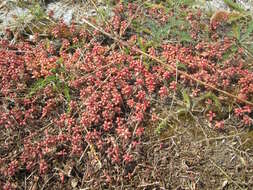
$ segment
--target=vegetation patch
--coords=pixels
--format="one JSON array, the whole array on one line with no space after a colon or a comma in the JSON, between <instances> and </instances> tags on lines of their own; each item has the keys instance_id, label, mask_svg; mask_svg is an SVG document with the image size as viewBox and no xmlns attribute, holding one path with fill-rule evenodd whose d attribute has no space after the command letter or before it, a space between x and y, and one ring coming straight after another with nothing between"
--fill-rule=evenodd
<instances>
[{"instance_id":1,"label":"vegetation patch","mask_svg":"<svg viewBox=\"0 0 253 190\"><path fill-rule=\"evenodd\" d=\"M34 19L23 28L18 27L6 30L0 42L0 185L5 189L153 189L251 189L253 185L252 137L253 73L252 18L250 14L232 1L225 1L235 12L215 12L211 16L199 9L193 8L195 1L191 0L167 1L107 1L106 4L112 6L113 14L100 10L94 1L90 1L97 13L93 19L86 19L83 24L73 23L68 25L62 21L54 21L52 15L46 15L39 1L24 5L33 11ZM36 26L32 27L34 23L43 24L44 28Z\"/></svg>"}]
</instances>

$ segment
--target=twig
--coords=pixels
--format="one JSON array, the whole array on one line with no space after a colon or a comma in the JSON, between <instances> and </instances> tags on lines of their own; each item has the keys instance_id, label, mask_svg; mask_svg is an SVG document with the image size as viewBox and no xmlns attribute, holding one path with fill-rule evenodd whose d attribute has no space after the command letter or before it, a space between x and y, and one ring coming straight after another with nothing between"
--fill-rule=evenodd
<instances>
[{"instance_id":1,"label":"twig","mask_svg":"<svg viewBox=\"0 0 253 190\"><path fill-rule=\"evenodd\" d=\"M200 123L199 122L198 118L197 118L190 112L189 111L190 114L197 123L197 124L202 131L203 135L204 134L207 145L209 147L210 145L209 140L211 139L208 139L208 136L205 131L202 127Z\"/></svg>"},{"instance_id":2,"label":"twig","mask_svg":"<svg viewBox=\"0 0 253 190\"><path fill-rule=\"evenodd\" d=\"M243 188L235 181L219 166L213 161L210 159L209 159L211 163L221 171L227 178L228 179L233 183L241 190L243 190Z\"/></svg>"},{"instance_id":3,"label":"twig","mask_svg":"<svg viewBox=\"0 0 253 190\"><path fill-rule=\"evenodd\" d=\"M50 180L54 178L55 176L55 174L52 174L54 175L50 177L43 185L41 189L42 190L43 190Z\"/></svg>"},{"instance_id":4,"label":"twig","mask_svg":"<svg viewBox=\"0 0 253 190\"><path fill-rule=\"evenodd\" d=\"M170 113L172 109L172 107L174 103L176 92L176 90L174 90L172 100L170 107ZM179 63L176 63L176 85L178 82L178 73L177 64Z\"/></svg>"},{"instance_id":5,"label":"twig","mask_svg":"<svg viewBox=\"0 0 253 190\"><path fill-rule=\"evenodd\" d=\"M236 134L227 136L216 137L205 139L207 138L198 141L195 143L200 143L207 140L209 141L212 140L221 140L225 138L232 138L241 134L243 133L238 133L240 134Z\"/></svg>"},{"instance_id":6,"label":"twig","mask_svg":"<svg viewBox=\"0 0 253 190\"><path fill-rule=\"evenodd\" d=\"M146 187L151 186L159 185L159 182L155 182L153 183L148 183L139 185L138 188L142 187Z\"/></svg>"}]
</instances>

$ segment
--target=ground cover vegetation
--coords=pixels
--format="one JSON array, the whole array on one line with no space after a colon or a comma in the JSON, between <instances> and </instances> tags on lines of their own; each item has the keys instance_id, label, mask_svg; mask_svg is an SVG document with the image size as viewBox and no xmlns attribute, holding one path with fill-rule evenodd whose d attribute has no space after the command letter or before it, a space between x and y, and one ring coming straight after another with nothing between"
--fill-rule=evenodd
<instances>
[{"instance_id":1,"label":"ground cover vegetation","mask_svg":"<svg viewBox=\"0 0 253 190\"><path fill-rule=\"evenodd\" d=\"M113 16L100 9L95 1L88 2L97 9L97 15L82 25L74 23L68 26L63 21L53 21L52 12L47 16L43 10L43 2L34 1L21 4L33 11L34 19L15 28L7 29L0 42L0 181L2 189L184 189L253 189L253 163L252 159L253 149L252 115L253 95L253 48L252 39L253 23L252 16L229 0L232 12L214 13L204 12L195 5L193 0L161 1L105 1L112 7Z\"/></svg>"}]
</instances>

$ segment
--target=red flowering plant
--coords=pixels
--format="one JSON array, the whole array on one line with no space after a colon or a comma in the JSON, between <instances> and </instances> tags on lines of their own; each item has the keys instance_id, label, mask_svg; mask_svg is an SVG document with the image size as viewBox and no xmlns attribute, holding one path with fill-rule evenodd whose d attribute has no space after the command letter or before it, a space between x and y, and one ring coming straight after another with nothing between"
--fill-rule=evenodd
<instances>
[{"instance_id":1,"label":"red flowering plant","mask_svg":"<svg viewBox=\"0 0 253 190\"><path fill-rule=\"evenodd\" d=\"M69 45L64 40L61 54L57 55L55 51L47 51L47 47L41 41L36 47L26 44L18 44L12 52L8 42L2 41L4 49L1 53L2 58L1 69L1 92L4 96L10 98L10 102L2 102L3 107L8 106L1 111L1 130L14 135L5 142L5 154L1 170L5 177L13 176L23 170L29 173L37 170L41 176L48 174L54 169L51 159L60 162L64 162L68 159L74 160L82 155L88 146L96 156L98 161L106 159L112 164L127 166L135 161L136 149L144 132L142 124L147 116L151 103L148 97L155 93L159 81L152 71L148 71L140 60L116 51L109 54L109 47L102 46L98 43L90 43L82 53L79 48L72 54L66 49ZM23 144L22 148L15 150L19 153L13 159L6 159L17 132L18 135L16 141ZM28 93L29 95L20 99L19 93ZM7 54L11 61L6 60ZM9 91L15 87L15 92ZM70 102L69 97L74 97ZM67 80L68 76L72 80Z\"/></svg>"},{"instance_id":2,"label":"red flowering plant","mask_svg":"<svg viewBox=\"0 0 253 190\"><path fill-rule=\"evenodd\" d=\"M113 41L99 31L93 31L89 28L81 29L74 25L68 26L60 21L49 33L47 39L38 37L34 42L26 42L21 40L13 46L8 40L1 40L0 61L0 123L1 139L0 180L4 182L6 189L22 174L29 176L33 174L40 177L39 186L45 184L49 176L57 176L55 180L63 184L67 184L70 177L80 178L82 182L79 187L84 187L84 181L97 188L100 182L106 188L113 184L120 185L125 184L134 177L137 166L142 161L144 143L149 140L148 132L150 124L166 128L169 123L183 123L188 120L180 121L180 115L193 118L200 117L216 129L225 129L227 121L233 113L239 121L239 126L252 126L252 108L244 102L235 101L214 89L222 89L247 101L252 101L252 88L253 78L252 71L247 68L243 53L239 51L229 55L234 47L235 39L227 37L210 42L204 39L199 24L202 16L200 10L195 14L183 8L186 12L181 20L171 28L167 28L171 23L170 17L177 18L176 12L171 12L169 16L164 8L160 6L150 7L145 4L144 9L134 3L123 4L118 2L114 10L114 15L105 27L101 21L96 24L104 27L106 32L112 32L121 37L131 45L132 49L121 44ZM137 28L136 23L140 22L149 26L148 19L154 20L163 30L156 31L159 35L144 35L146 31ZM164 29L180 32L163 37ZM176 42L163 41L158 45L156 40L163 40L167 37L174 38ZM157 62L144 54L147 53L162 60L164 64ZM184 25L183 19L187 19L188 24ZM136 51L137 46L144 52ZM18 182L21 187L24 181ZM195 81L202 81L201 85ZM126 20L129 16L132 20ZM212 30L210 35L216 32ZM183 73L189 74L191 78ZM184 33L189 30L189 34Z\"/></svg>"}]
</instances>

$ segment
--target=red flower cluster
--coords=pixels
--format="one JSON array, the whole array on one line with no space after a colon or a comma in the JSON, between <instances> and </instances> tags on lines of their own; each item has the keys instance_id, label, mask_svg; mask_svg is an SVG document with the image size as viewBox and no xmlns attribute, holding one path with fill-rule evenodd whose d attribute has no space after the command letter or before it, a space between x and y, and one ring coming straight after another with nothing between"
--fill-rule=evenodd
<instances>
[{"instance_id":1,"label":"red flower cluster","mask_svg":"<svg viewBox=\"0 0 253 190\"><path fill-rule=\"evenodd\" d=\"M107 183L121 179L113 179L111 175L120 172L118 167L127 167L138 160L139 148L142 144L147 124L151 122L158 122L159 118L155 107L158 105L163 108L169 104L172 96L182 97L181 90L185 88L190 88L190 97L201 95L205 90L212 91L207 87L201 86L175 71L171 71L156 63L152 63L148 66L142 57L134 51L126 52L117 47L113 49L98 40L101 35L98 31L92 41L88 30L77 30L74 25L68 27L61 21L50 33L52 41L37 38L33 43L21 42L12 46L8 41L0 40L0 63L0 129L5 139L1 144L0 174L10 181L23 170L27 172L33 171L42 176L49 173L53 168L53 164L58 162L64 165L67 160L77 167L82 161L82 164L91 163L95 160L102 162L101 174ZM236 92L241 99L252 100L253 85L253 75L245 66L240 52L221 64L223 56L233 45L233 39L224 38L224 41L216 41L212 43L200 42L194 46L187 46L171 44L163 44L159 51L152 47L147 50L152 56L160 56L168 64L180 70L182 69L197 79L219 88L223 87L228 92ZM124 16L133 16L138 6L128 3L128 12L123 4L118 4L114 10L115 14L111 21L114 31L127 38L129 43L136 46L137 36L124 36L128 26ZM246 125L252 125L251 111L252 107L243 106L233 110L235 114ZM214 122L216 128L223 129L225 125L224 121L216 121L217 113L212 109L212 100L206 99L208 110L207 116L210 122ZM164 24L168 18L162 9L155 8L149 10L147 14L156 15L155 19ZM190 12L187 18L192 26L196 25L193 16ZM64 183L64 172L58 172L59 180ZM192 28L191 34L197 38L197 29ZM13 143L22 146L13 150ZM95 172L97 166L92 166ZM6 183L6 188L12 185ZM158 10L162 15L157 15Z\"/></svg>"}]
</instances>

